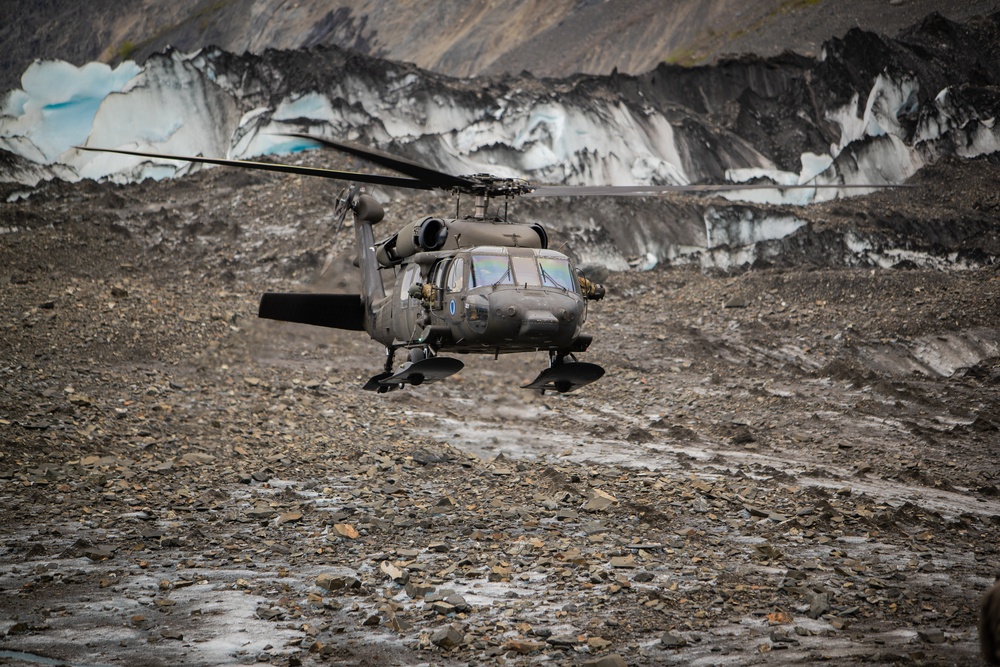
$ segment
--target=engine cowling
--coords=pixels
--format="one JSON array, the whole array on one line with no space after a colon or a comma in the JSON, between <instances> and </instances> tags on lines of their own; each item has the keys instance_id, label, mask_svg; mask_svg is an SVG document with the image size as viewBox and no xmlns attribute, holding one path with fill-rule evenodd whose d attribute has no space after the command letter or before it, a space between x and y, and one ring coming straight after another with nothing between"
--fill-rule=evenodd
<instances>
[{"instance_id":1,"label":"engine cowling","mask_svg":"<svg viewBox=\"0 0 1000 667\"><path fill-rule=\"evenodd\" d=\"M522 247L538 249L547 249L548 238L544 228L537 224L522 224L468 220L449 220L433 217L428 217L408 225L379 245L376 256L380 264L385 267L394 266L417 253L441 250L457 250L463 248L479 246Z\"/></svg>"}]
</instances>

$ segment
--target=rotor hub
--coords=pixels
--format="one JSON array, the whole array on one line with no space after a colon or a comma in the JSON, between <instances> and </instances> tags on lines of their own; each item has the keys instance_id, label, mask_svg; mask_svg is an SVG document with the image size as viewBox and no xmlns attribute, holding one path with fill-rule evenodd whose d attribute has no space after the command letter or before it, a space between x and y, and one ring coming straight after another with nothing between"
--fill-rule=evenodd
<instances>
[{"instance_id":1,"label":"rotor hub","mask_svg":"<svg viewBox=\"0 0 1000 667\"><path fill-rule=\"evenodd\" d=\"M480 173L460 177L469 182L454 186L452 190L456 192L489 198L496 197L512 197L521 195L531 192L536 188L524 179L500 177L485 173Z\"/></svg>"}]
</instances>

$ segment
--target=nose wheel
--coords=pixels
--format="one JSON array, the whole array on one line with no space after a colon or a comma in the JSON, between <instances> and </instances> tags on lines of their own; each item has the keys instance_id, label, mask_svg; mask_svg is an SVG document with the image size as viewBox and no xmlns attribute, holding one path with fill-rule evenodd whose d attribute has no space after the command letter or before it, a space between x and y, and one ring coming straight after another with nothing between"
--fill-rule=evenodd
<instances>
[{"instance_id":1,"label":"nose wheel","mask_svg":"<svg viewBox=\"0 0 1000 667\"><path fill-rule=\"evenodd\" d=\"M533 382L521 387L538 390L543 393L548 390L560 393L567 393L598 380L604 375L605 371L602 367L596 364L585 362L580 362L570 353L550 352L550 367L542 371ZM568 356L572 361L565 361Z\"/></svg>"}]
</instances>

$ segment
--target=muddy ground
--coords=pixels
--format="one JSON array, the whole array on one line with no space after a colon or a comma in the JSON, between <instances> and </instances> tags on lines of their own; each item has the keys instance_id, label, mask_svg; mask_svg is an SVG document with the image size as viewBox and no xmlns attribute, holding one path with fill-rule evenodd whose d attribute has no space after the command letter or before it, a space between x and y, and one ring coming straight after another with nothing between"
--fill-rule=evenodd
<instances>
[{"instance_id":1,"label":"muddy ground","mask_svg":"<svg viewBox=\"0 0 1000 667\"><path fill-rule=\"evenodd\" d=\"M998 571L1000 399L1000 271L988 261L971 270L826 266L758 268L723 275L682 267L610 275L608 297L590 308L588 328L596 340L584 358L609 370L603 380L566 397L518 389L546 365L544 355L466 359L466 369L446 382L375 396L359 386L382 366L382 351L362 334L256 320L256 303L263 290L352 287L347 236L336 242L329 269L331 193L300 178L213 170L170 182L133 185L53 184L0 209L0 664L32 664L42 656L73 665L559 664L977 664L977 601ZM991 171L972 196L955 196L955 179L941 192L909 202L905 217L963 220L961 206L997 205ZM878 226L901 201L878 194L822 208L826 226ZM390 202L389 217L404 213L401 202ZM996 224L981 237L996 243Z\"/></svg>"}]
</instances>

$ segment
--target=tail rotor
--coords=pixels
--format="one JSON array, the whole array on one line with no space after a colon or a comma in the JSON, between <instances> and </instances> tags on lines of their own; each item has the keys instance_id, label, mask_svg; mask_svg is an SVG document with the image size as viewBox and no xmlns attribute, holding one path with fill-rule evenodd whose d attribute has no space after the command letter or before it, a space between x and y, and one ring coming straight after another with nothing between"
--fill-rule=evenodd
<instances>
[{"instance_id":1,"label":"tail rotor","mask_svg":"<svg viewBox=\"0 0 1000 667\"><path fill-rule=\"evenodd\" d=\"M348 212L352 210L358 195L360 191L360 187L352 184L351 186L342 190L337 196L333 213L336 220L336 227L332 240L330 249L319 275L320 279L326 274L333 262L335 254L335 245L342 229Z\"/></svg>"}]
</instances>

